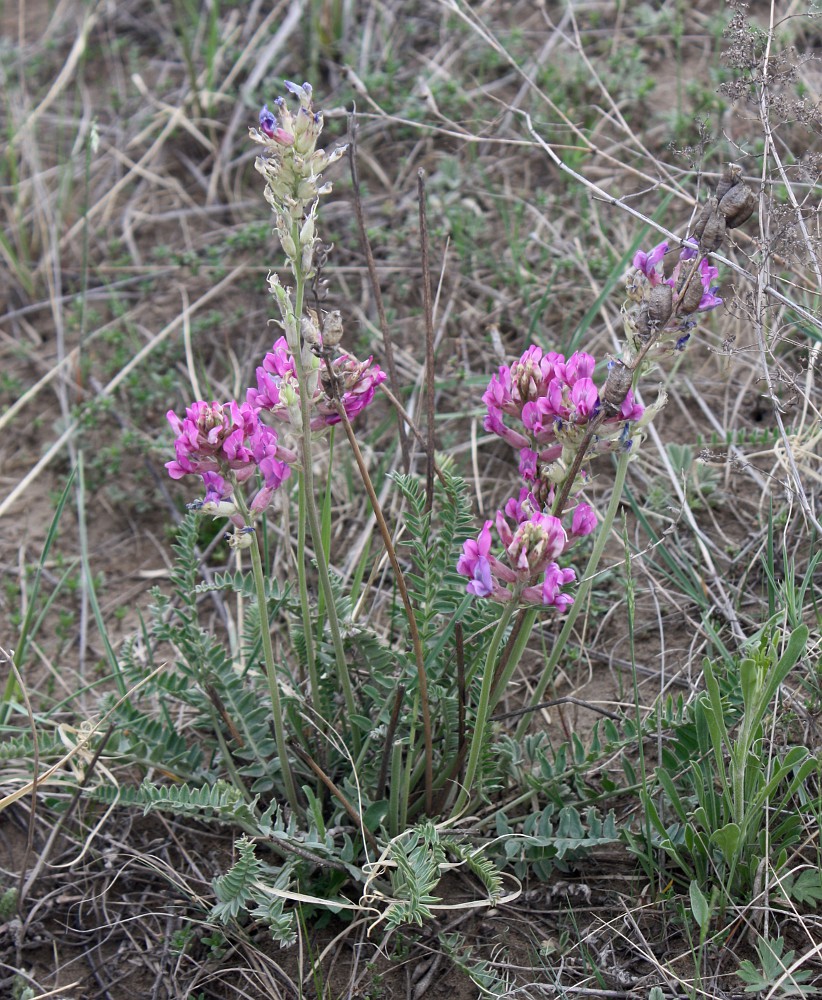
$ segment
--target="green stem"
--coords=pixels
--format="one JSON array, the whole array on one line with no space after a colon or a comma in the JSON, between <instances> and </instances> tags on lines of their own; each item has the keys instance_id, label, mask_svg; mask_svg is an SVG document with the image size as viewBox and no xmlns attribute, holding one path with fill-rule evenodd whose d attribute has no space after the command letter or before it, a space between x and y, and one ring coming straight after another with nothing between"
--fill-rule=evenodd
<instances>
[{"instance_id":1,"label":"green stem","mask_svg":"<svg viewBox=\"0 0 822 1000\"><path fill-rule=\"evenodd\" d=\"M259 613L261 638L267 679L272 706L272 718L276 745L287 798L293 810L299 815L302 811L288 757L287 747L279 689L270 630L266 592L259 543L255 537L250 549L251 560ZM234 500L247 525L252 525L252 518L239 485L234 479Z\"/></svg>"},{"instance_id":2,"label":"green stem","mask_svg":"<svg viewBox=\"0 0 822 1000\"><path fill-rule=\"evenodd\" d=\"M305 643L305 649L309 679L311 702L313 709L322 715L324 707L321 700L320 687L315 654L310 601L309 597L305 561L303 557L306 544L306 526L305 479L302 473L299 477L299 487L298 534L296 564Z\"/></svg>"},{"instance_id":3,"label":"green stem","mask_svg":"<svg viewBox=\"0 0 822 1000\"><path fill-rule=\"evenodd\" d=\"M482 749L485 742L485 730L490 713L492 688L497 662L498 653L505 633L516 608L516 599L504 604L503 611L491 641L486 658L473 732L471 738L464 782L452 811L453 816L459 815L468 804L474 783Z\"/></svg>"},{"instance_id":4,"label":"green stem","mask_svg":"<svg viewBox=\"0 0 822 1000\"><path fill-rule=\"evenodd\" d=\"M594 576L607 543L611 528L619 508L627 472L629 453L624 452L618 460L611 499L602 523L599 527L595 543L578 589L561 631L554 644L552 652L544 667L541 677L529 703L532 707L543 700L546 689L553 678L556 666L564 652L577 618L585 606L587 598L593 584ZM530 715L526 713L517 728L513 739L521 741L530 723Z\"/></svg>"},{"instance_id":5,"label":"green stem","mask_svg":"<svg viewBox=\"0 0 822 1000\"><path fill-rule=\"evenodd\" d=\"M522 624L511 646L503 672L492 691L489 714L493 714L494 710L501 699L509 682L520 660L526 646L540 609L538 606L523 611Z\"/></svg>"},{"instance_id":6,"label":"green stem","mask_svg":"<svg viewBox=\"0 0 822 1000\"><path fill-rule=\"evenodd\" d=\"M311 415L306 373L302 357L301 344L291 345L295 364L295 369L300 392L300 408L302 428L301 445L304 489L300 491L301 517L303 504L307 520L313 549L316 555L319 581L325 602L328 626L335 655L338 676L350 722L352 746L355 756L360 751L360 732L353 720L356 713L356 705L343 647L343 643L327 566L323 553L321 530L315 500L312 447L310 423ZM298 331L302 315L305 290L305 278L299 257L291 262L295 281L295 321ZM299 225L292 226L292 238L299 249ZM298 558L303 558L300 551Z\"/></svg>"}]
</instances>

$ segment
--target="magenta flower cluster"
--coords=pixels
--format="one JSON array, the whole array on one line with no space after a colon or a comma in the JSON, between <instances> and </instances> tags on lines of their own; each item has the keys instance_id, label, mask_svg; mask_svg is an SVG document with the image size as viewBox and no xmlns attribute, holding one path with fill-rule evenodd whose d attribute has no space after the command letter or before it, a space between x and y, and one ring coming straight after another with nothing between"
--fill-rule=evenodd
<instances>
[{"instance_id":1,"label":"magenta flower cluster","mask_svg":"<svg viewBox=\"0 0 822 1000\"><path fill-rule=\"evenodd\" d=\"M170 476L175 480L187 475L202 476L206 491L205 504L220 504L231 496L234 488L227 480L230 473L238 483L246 482L259 471L262 484L250 504L251 511L258 512L268 506L274 491L280 487L291 471L288 463L296 458L294 453L279 446L277 431L261 422L258 412L247 403L239 404L233 400L226 403L198 401L187 409L182 419L173 411L168 411L167 418L177 436L174 443L176 459L165 464Z\"/></svg>"},{"instance_id":2,"label":"magenta flower cluster","mask_svg":"<svg viewBox=\"0 0 822 1000\"><path fill-rule=\"evenodd\" d=\"M247 393L247 402L256 409L268 411L273 418L283 423L292 424L299 411L299 389L294 358L290 351L285 336L277 340L256 371L257 389L250 388ZM372 357L361 363L346 353L332 361L331 366L339 386L341 403L348 419L353 420L373 399L377 387L387 376L373 361ZM318 381L312 400L314 412L310 425L312 431L340 422L341 418L335 404L325 395Z\"/></svg>"},{"instance_id":3,"label":"magenta flower cluster","mask_svg":"<svg viewBox=\"0 0 822 1000\"><path fill-rule=\"evenodd\" d=\"M600 392L593 380L595 358L584 352L576 352L567 359L557 352L545 353L534 344L513 364L500 367L482 397L487 409L485 429L500 436L520 454L520 473L524 482L517 498L513 498L485 524L478 538L466 541L456 570L468 579L467 592L502 602L513 600L565 610L573 599L561 589L575 579L574 569L562 569L556 561L580 538L596 528L596 517L589 505L580 502L570 513L570 527L566 530L560 517L548 512L554 499L555 485L560 483L588 426L601 410ZM645 412L629 391L619 411L600 423L591 451L630 447L632 428ZM501 558L492 555L492 525L502 549Z\"/></svg>"},{"instance_id":4,"label":"magenta flower cluster","mask_svg":"<svg viewBox=\"0 0 822 1000\"><path fill-rule=\"evenodd\" d=\"M295 363L284 338L280 337L257 370L258 389L248 389L246 403L231 401L225 403L198 401L188 407L184 418L169 410L167 418L176 435L174 446L176 459L165 464L173 480L190 475L202 476L206 496L199 508L208 513L231 516L237 525L241 524L231 499L235 483L242 484L257 476L262 483L248 505L253 516L259 514L270 504L273 494L291 474L291 466L297 461L297 454L280 443L277 431L262 421L261 414L266 411L282 423L292 424L291 414L299 414L299 394ZM387 377L371 359L361 363L346 354L331 362L338 380L341 402L347 416L352 419L372 401L377 387ZM315 413L309 425L313 431L341 420L334 402L326 397L318 384L311 402ZM299 420L296 416L294 429L299 429Z\"/></svg>"},{"instance_id":5,"label":"magenta flower cluster","mask_svg":"<svg viewBox=\"0 0 822 1000\"><path fill-rule=\"evenodd\" d=\"M577 539L592 532L597 522L594 513L587 504L579 504L573 512L569 534L558 517L539 511L534 495L523 489L517 499L510 499L503 510L498 510L494 521L487 520L477 540L467 539L457 566L458 573L468 578L467 591L475 596L488 598L504 603L514 599L524 603L551 606L563 612L574 599L560 589L575 580L575 571L570 568L561 568L556 561ZM492 555L492 524L503 547L506 562Z\"/></svg>"},{"instance_id":6,"label":"magenta flower cluster","mask_svg":"<svg viewBox=\"0 0 822 1000\"><path fill-rule=\"evenodd\" d=\"M500 367L482 398L487 408L484 429L500 436L520 453L520 474L528 485L540 480L540 467L554 463L573 450L583 436L587 424L598 415L601 407L600 393L592 378L596 359L584 352L576 352L566 360L562 354L551 352L544 354L538 346L531 345L515 364ZM592 452L631 447L630 426L643 416L644 410L629 391L618 413L601 422Z\"/></svg>"}]
</instances>

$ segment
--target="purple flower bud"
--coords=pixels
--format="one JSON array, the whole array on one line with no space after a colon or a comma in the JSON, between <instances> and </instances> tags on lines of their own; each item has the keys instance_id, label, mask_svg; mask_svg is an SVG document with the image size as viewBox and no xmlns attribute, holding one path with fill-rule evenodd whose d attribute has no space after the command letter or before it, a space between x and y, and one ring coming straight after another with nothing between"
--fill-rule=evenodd
<instances>
[{"instance_id":1,"label":"purple flower bud","mask_svg":"<svg viewBox=\"0 0 822 1000\"><path fill-rule=\"evenodd\" d=\"M262 132L269 137L273 137L275 131L277 127L277 118L265 105L261 110L259 114L259 124Z\"/></svg>"},{"instance_id":2,"label":"purple flower bud","mask_svg":"<svg viewBox=\"0 0 822 1000\"><path fill-rule=\"evenodd\" d=\"M275 115L269 111L268 107L264 106L260 112L259 119L260 129L267 137L284 146L290 146L294 144L294 136L289 132L279 127L277 119Z\"/></svg>"},{"instance_id":3,"label":"purple flower bud","mask_svg":"<svg viewBox=\"0 0 822 1000\"><path fill-rule=\"evenodd\" d=\"M571 532L574 537L582 537L591 533L596 527L596 516L592 508L588 505L584 503L580 503L573 511Z\"/></svg>"},{"instance_id":4,"label":"purple flower bud","mask_svg":"<svg viewBox=\"0 0 822 1000\"><path fill-rule=\"evenodd\" d=\"M667 241L663 241L647 253L639 251L634 255L633 266L642 272L654 286L663 280L661 262L669 248Z\"/></svg>"}]
</instances>

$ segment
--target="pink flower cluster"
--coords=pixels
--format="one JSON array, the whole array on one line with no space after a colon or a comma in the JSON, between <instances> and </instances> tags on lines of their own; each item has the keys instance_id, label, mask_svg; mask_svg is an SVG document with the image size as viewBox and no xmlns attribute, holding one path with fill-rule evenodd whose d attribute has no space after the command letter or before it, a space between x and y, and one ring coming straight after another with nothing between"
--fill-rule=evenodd
<instances>
[{"instance_id":1,"label":"pink flower cluster","mask_svg":"<svg viewBox=\"0 0 822 1000\"><path fill-rule=\"evenodd\" d=\"M247 403L256 409L268 411L278 421L289 424L293 423L292 416L299 413L299 389L296 376L296 366L285 337L280 337L265 357L262 365L256 369L257 389L250 388L247 393ZM332 368L337 379L343 408L349 420L357 416L373 399L377 386L385 380L386 374L369 358L362 363L345 353L332 362ZM315 414L310 423L311 430L318 430L327 425L338 423L341 419L335 405L323 392L318 382L312 401Z\"/></svg>"},{"instance_id":2,"label":"pink flower cluster","mask_svg":"<svg viewBox=\"0 0 822 1000\"><path fill-rule=\"evenodd\" d=\"M592 378L596 359L584 352L576 352L567 359L557 352L545 353L533 344L513 365L500 367L482 397L487 409L485 429L500 436L520 453L520 471L525 484L517 498L510 499L493 521L487 521L478 539L467 540L456 570L468 579L467 592L502 602L513 600L564 609L573 601L561 588L575 579L574 569L561 569L556 561L578 539L596 528L596 516L588 504L580 503L572 511L569 531L559 517L547 512L554 499L554 484L561 482L589 423L601 413L600 393ZM619 411L599 424L592 451L631 447L630 429L645 413L629 391ZM492 523L503 548L503 559L491 555Z\"/></svg>"},{"instance_id":3,"label":"pink flower cluster","mask_svg":"<svg viewBox=\"0 0 822 1000\"><path fill-rule=\"evenodd\" d=\"M667 241L663 241L647 253L639 250L634 257L633 264L648 280L652 287L664 283L669 285L677 294L680 284L680 279L684 280L683 265L696 257L697 251L690 247L683 248L675 265L669 276L665 277L663 266L663 259L670 249ZM721 305L724 301L716 295L720 285L714 284L718 277L718 269L703 258L699 263L698 274L703 293L695 312L709 311Z\"/></svg>"},{"instance_id":4,"label":"pink flower cluster","mask_svg":"<svg viewBox=\"0 0 822 1000\"><path fill-rule=\"evenodd\" d=\"M257 370L258 389L248 389L246 402L196 402L188 408L184 418L169 410L167 418L175 433L175 460L165 464L173 480L189 475L201 475L206 493L198 509L216 516L230 516L239 526L241 521L232 500L233 486L228 478L243 484L258 474L263 483L248 505L253 516L259 514L270 504L273 494L291 474L290 466L298 460L296 453L280 444L277 431L261 421L261 412L269 412L282 423L291 424L293 413L299 426L299 392L294 359L288 350L285 338L280 337ZM387 377L373 361L358 362L347 354L331 362L339 383L342 406L351 420L372 401L377 387ZM316 389L311 403L315 413L309 426L315 430L340 421L335 404L322 391L318 378L313 378Z\"/></svg>"},{"instance_id":5,"label":"pink flower cluster","mask_svg":"<svg viewBox=\"0 0 822 1000\"><path fill-rule=\"evenodd\" d=\"M291 473L288 462L296 459L294 453L279 446L277 432L261 422L258 413L248 404L195 401L182 419L173 411L168 411L167 418L176 434L175 447L176 460L165 464L170 476L175 480L187 475L202 475L206 491L206 504L219 503L231 496L232 488L225 478L231 472L239 483L245 482L259 471L263 484L251 503L251 509L256 512L268 506L273 493Z\"/></svg>"},{"instance_id":6,"label":"pink flower cluster","mask_svg":"<svg viewBox=\"0 0 822 1000\"><path fill-rule=\"evenodd\" d=\"M502 366L492 379L482 399L487 408L484 428L502 438L520 453L520 472L526 483L535 483L540 477L538 465L554 463L580 441L590 420L598 415L601 405L599 391L592 378L596 359L584 352L576 352L566 360L563 355L555 352L544 354L538 346L533 345L511 366ZM631 447L630 424L640 419L644 411L629 391L618 413L601 423L592 452L610 450L616 447ZM518 426L509 426L504 417L512 419Z\"/></svg>"},{"instance_id":7,"label":"pink flower cluster","mask_svg":"<svg viewBox=\"0 0 822 1000\"><path fill-rule=\"evenodd\" d=\"M588 505L580 504L573 510L570 535L558 517L540 511L535 496L523 488L518 499L510 499L503 510L497 511L495 521L487 520L477 540L466 540L456 568L459 574L468 578L467 591L475 596L488 598L504 603L512 600L553 607L563 612L574 599L560 589L575 580L575 570L561 568L556 561L577 539L592 532L597 523L594 513ZM491 554L492 539L491 528L493 523L503 548L505 563Z\"/></svg>"}]
</instances>

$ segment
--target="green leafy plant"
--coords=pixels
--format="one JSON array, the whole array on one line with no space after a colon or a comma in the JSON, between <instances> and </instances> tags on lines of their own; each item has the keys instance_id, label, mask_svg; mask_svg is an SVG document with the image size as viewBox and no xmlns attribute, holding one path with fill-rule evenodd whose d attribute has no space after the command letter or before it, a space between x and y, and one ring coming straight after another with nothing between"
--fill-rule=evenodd
<instances>
[{"instance_id":1,"label":"green leafy plant","mask_svg":"<svg viewBox=\"0 0 822 1000\"><path fill-rule=\"evenodd\" d=\"M798 997L813 996L819 993L819 989L807 982L813 975L813 971L794 968L795 950L784 951L785 943L783 938L769 939L760 937L755 945L760 962L760 968L756 967L752 961L746 959L741 962L737 974L746 984L745 993L763 993L768 990L768 996L783 997Z\"/></svg>"},{"instance_id":2,"label":"green leafy plant","mask_svg":"<svg viewBox=\"0 0 822 1000\"><path fill-rule=\"evenodd\" d=\"M800 626L790 635L780 656L776 637L764 636L749 656L734 660L724 675L707 657L702 663L706 687L692 705L692 725L680 729L672 746L663 753L663 764L656 772L657 790L642 789L642 800L653 829L654 843L668 855L691 884L700 888L718 884L733 898L746 898L752 891L763 862L779 872L786 863L788 850L801 837L802 817L795 805L803 800L808 779L818 768L806 747L794 746L781 753L770 749L766 728L779 688L804 652L808 637L807 626ZM657 804L657 792L674 822L664 822ZM733 702L737 690L742 700Z\"/></svg>"}]
</instances>

